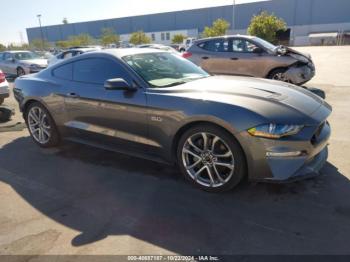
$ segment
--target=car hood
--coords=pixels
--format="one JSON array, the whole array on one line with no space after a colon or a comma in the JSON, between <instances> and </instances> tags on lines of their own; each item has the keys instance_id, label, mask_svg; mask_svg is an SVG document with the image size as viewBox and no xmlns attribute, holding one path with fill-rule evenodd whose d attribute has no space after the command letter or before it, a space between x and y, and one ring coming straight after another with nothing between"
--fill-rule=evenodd
<instances>
[{"instance_id":1,"label":"car hood","mask_svg":"<svg viewBox=\"0 0 350 262\"><path fill-rule=\"evenodd\" d=\"M217 102L235 105L246 108L259 113L262 111L274 110L282 106L284 109L296 111L305 115L310 116L317 111L320 107L325 106L331 109L329 105L324 100L307 90L303 88L286 83L270 80L245 77L229 76L213 76L207 78L194 81L176 87L162 88L158 88L156 92L169 95L172 95Z\"/></svg>"},{"instance_id":2,"label":"car hood","mask_svg":"<svg viewBox=\"0 0 350 262\"><path fill-rule=\"evenodd\" d=\"M46 67L48 64L47 59L30 59L28 60L20 60L20 63L27 65L30 65L34 64L38 65L42 67Z\"/></svg>"},{"instance_id":3,"label":"car hood","mask_svg":"<svg viewBox=\"0 0 350 262\"><path fill-rule=\"evenodd\" d=\"M302 56L311 61L312 59L311 55L307 53L300 52L296 50L289 47L284 46L280 46L279 50L278 48L277 50L277 54L286 55L288 55L293 54Z\"/></svg>"}]
</instances>

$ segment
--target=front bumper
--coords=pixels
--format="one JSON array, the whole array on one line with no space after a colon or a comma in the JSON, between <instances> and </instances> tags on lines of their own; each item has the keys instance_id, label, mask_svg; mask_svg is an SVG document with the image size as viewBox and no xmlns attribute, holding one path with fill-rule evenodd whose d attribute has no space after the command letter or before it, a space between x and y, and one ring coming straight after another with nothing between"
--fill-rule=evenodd
<instances>
[{"instance_id":1,"label":"front bumper","mask_svg":"<svg viewBox=\"0 0 350 262\"><path fill-rule=\"evenodd\" d=\"M312 79L315 75L315 73L316 73L314 64L311 62L305 65L298 65L298 64L291 67L285 73L287 78L291 83L299 85L303 84L307 82Z\"/></svg>"},{"instance_id":2,"label":"front bumper","mask_svg":"<svg viewBox=\"0 0 350 262\"><path fill-rule=\"evenodd\" d=\"M328 145L331 133L331 129L329 124L326 120L316 127L312 126L305 127L300 133L294 137L289 137L277 140L253 137L248 134L246 137L250 140L248 147L250 157L248 157L248 166L249 176L251 180L278 183L284 183L312 177L319 175L322 168L326 162L328 157ZM300 152L298 156L271 156L273 153L277 155L280 153L284 154L289 152Z\"/></svg>"}]
</instances>

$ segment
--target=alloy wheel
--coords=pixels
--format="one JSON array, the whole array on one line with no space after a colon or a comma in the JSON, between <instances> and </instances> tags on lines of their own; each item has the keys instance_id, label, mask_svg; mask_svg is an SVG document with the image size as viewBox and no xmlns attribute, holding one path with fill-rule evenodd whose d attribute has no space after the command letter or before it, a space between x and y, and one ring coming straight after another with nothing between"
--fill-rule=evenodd
<instances>
[{"instance_id":1,"label":"alloy wheel","mask_svg":"<svg viewBox=\"0 0 350 262\"><path fill-rule=\"evenodd\" d=\"M224 140L218 136L208 133L203 132L192 135L185 143L182 150L182 160L185 168L190 177L197 183L206 187L215 188L223 186L231 179L234 174L235 168L235 163L234 156L231 150Z\"/></svg>"},{"instance_id":2,"label":"alloy wheel","mask_svg":"<svg viewBox=\"0 0 350 262\"><path fill-rule=\"evenodd\" d=\"M48 143L51 137L51 127L49 123L49 119L46 113L39 107L35 106L36 107L32 107L28 113L28 124L30 132L33 137L37 142L41 144L45 144Z\"/></svg>"}]
</instances>

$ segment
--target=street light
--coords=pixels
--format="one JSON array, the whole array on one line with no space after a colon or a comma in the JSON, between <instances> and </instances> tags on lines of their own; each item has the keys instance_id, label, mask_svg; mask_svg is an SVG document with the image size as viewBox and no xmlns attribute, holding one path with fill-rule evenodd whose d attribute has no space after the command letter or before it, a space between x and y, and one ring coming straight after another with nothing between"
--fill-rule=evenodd
<instances>
[{"instance_id":1,"label":"street light","mask_svg":"<svg viewBox=\"0 0 350 262\"><path fill-rule=\"evenodd\" d=\"M233 0L233 11L232 26L232 34L234 34L235 20L235 15L236 9L235 11L236 5L236 0Z\"/></svg>"},{"instance_id":2,"label":"street light","mask_svg":"<svg viewBox=\"0 0 350 262\"><path fill-rule=\"evenodd\" d=\"M41 20L41 16L43 15L39 14L38 13L37 17L39 21L39 23L41 34L42 48L43 52L44 50L44 39L42 27Z\"/></svg>"}]
</instances>

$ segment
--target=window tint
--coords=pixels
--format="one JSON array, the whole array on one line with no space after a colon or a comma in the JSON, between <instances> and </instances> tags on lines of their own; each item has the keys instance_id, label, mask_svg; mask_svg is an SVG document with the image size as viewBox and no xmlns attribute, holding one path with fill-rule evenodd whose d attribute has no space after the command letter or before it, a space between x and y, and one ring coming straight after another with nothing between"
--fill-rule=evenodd
<instances>
[{"instance_id":1,"label":"window tint","mask_svg":"<svg viewBox=\"0 0 350 262\"><path fill-rule=\"evenodd\" d=\"M58 67L57 69L53 70L53 75L58 78L68 80L72 80L73 68L72 63Z\"/></svg>"},{"instance_id":2,"label":"window tint","mask_svg":"<svg viewBox=\"0 0 350 262\"><path fill-rule=\"evenodd\" d=\"M254 51L255 48L257 48L257 46L250 42L246 40L242 39L232 39L232 51L235 52L246 52L250 53Z\"/></svg>"},{"instance_id":3,"label":"window tint","mask_svg":"<svg viewBox=\"0 0 350 262\"><path fill-rule=\"evenodd\" d=\"M116 78L123 78L127 81L130 80L126 71L122 67L112 60L100 58L89 58L91 59L86 59L78 61L74 63L73 76L74 81L99 84L104 84L105 80Z\"/></svg>"},{"instance_id":4,"label":"window tint","mask_svg":"<svg viewBox=\"0 0 350 262\"><path fill-rule=\"evenodd\" d=\"M207 41L198 45L199 47L208 51L215 52L228 52L229 50L229 40L225 39L215 39L217 40L213 40Z\"/></svg>"}]
</instances>

